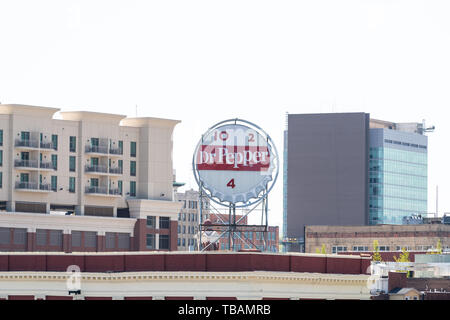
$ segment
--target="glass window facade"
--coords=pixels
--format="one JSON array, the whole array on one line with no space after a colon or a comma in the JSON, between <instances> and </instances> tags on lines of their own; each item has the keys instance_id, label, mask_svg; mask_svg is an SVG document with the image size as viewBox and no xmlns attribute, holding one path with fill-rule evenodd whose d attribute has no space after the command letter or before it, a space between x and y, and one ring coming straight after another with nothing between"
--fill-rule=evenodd
<instances>
[{"instance_id":1,"label":"glass window facade","mask_svg":"<svg viewBox=\"0 0 450 320\"><path fill-rule=\"evenodd\" d=\"M69 139L69 151L72 152L76 152L76 137L74 136L70 136Z\"/></svg>"},{"instance_id":2,"label":"glass window facade","mask_svg":"<svg viewBox=\"0 0 450 320\"><path fill-rule=\"evenodd\" d=\"M134 181L130 181L130 196L135 197L136 195L136 182Z\"/></svg>"},{"instance_id":3,"label":"glass window facade","mask_svg":"<svg viewBox=\"0 0 450 320\"><path fill-rule=\"evenodd\" d=\"M402 224L403 217L412 215L423 214L427 212L427 152L418 152L416 148L411 147L411 151L407 150L402 150L386 146L370 148L369 155L369 224Z\"/></svg>"},{"instance_id":4,"label":"glass window facade","mask_svg":"<svg viewBox=\"0 0 450 320\"><path fill-rule=\"evenodd\" d=\"M74 156L69 156L69 171L74 172L76 171L76 157Z\"/></svg>"},{"instance_id":5,"label":"glass window facade","mask_svg":"<svg viewBox=\"0 0 450 320\"><path fill-rule=\"evenodd\" d=\"M71 193L75 193L75 187L76 185L75 181L75 177L69 177L69 192Z\"/></svg>"}]
</instances>

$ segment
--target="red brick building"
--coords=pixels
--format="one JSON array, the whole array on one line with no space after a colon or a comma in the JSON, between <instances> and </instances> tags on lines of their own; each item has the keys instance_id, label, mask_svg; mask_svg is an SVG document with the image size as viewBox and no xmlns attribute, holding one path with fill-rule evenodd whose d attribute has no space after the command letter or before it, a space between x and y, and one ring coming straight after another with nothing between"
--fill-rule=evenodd
<instances>
[{"instance_id":1,"label":"red brick building","mask_svg":"<svg viewBox=\"0 0 450 320\"><path fill-rule=\"evenodd\" d=\"M233 238L235 250L238 251L256 249L262 251L266 248L265 251L274 252L278 252L279 246L279 226L268 226L267 232L263 232L261 227L255 227L237 228ZM214 224L227 224L229 220L229 215L223 214L210 214L209 219ZM229 250L229 240L227 235L219 239L219 250ZM242 218L242 215L236 215L236 221L239 221L239 225L247 225L248 221L247 217Z\"/></svg>"}]
</instances>

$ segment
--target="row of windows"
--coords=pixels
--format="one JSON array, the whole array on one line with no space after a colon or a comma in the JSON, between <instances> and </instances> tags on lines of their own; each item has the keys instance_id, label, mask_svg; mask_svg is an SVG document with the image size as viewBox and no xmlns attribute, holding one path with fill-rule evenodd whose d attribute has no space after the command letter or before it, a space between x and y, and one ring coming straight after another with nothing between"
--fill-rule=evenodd
<instances>
[{"instance_id":1,"label":"row of windows","mask_svg":"<svg viewBox=\"0 0 450 320\"><path fill-rule=\"evenodd\" d=\"M426 201L427 199L427 189L410 188L402 186L391 185L385 184L369 184L369 195L372 196L392 197L399 198L415 200L419 200Z\"/></svg>"},{"instance_id":2,"label":"row of windows","mask_svg":"<svg viewBox=\"0 0 450 320\"><path fill-rule=\"evenodd\" d=\"M376 208L375 205L386 210L389 209L397 209L405 211L414 211L417 213L422 213L427 211L427 201L422 200L410 199L408 200L399 198L395 198L387 196L383 197L381 202L378 201L382 199L371 196L368 203L374 205L371 207Z\"/></svg>"},{"instance_id":3,"label":"row of windows","mask_svg":"<svg viewBox=\"0 0 450 320\"><path fill-rule=\"evenodd\" d=\"M411 251L415 249L417 251L426 251L435 249L434 246L430 245L419 245L414 248L412 246L404 245L406 246L401 246L397 245L396 247L395 245L395 251L403 251L404 248L407 251ZM373 246L352 246L352 251L365 252L373 252ZM348 251L346 246L333 246L332 249L333 253L342 252ZM390 246L382 245L384 246L379 246L379 250L380 252L387 251L391 251L391 246Z\"/></svg>"},{"instance_id":4,"label":"row of windows","mask_svg":"<svg viewBox=\"0 0 450 320\"><path fill-rule=\"evenodd\" d=\"M418 176L393 173L383 172L385 173L378 173L370 172L369 177L369 183L381 183L400 186L403 186L411 188L418 188L427 189L427 176Z\"/></svg>"},{"instance_id":5,"label":"row of windows","mask_svg":"<svg viewBox=\"0 0 450 320\"><path fill-rule=\"evenodd\" d=\"M422 145L411 143L399 141L395 140L385 139L384 140L385 143L389 143L399 145L411 147L416 148L425 149L426 151L427 147L428 146Z\"/></svg>"},{"instance_id":6,"label":"row of windows","mask_svg":"<svg viewBox=\"0 0 450 320\"><path fill-rule=\"evenodd\" d=\"M159 249L165 250L166 249L170 249L170 240L169 235L161 235L160 233L159 238ZM146 245L147 249L156 249L156 245L155 238L156 238L155 234L147 234L146 237Z\"/></svg>"},{"instance_id":7,"label":"row of windows","mask_svg":"<svg viewBox=\"0 0 450 320\"><path fill-rule=\"evenodd\" d=\"M56 230L36 229L36 245L41 246L62 246L63 236L62 230ZM116 234L117 236L117 247L120 249L130 249L130 235L127 233L122 233L106 232L105 235L106 249L112 249L116 248ZM13 234L13 239L12 244L21 245L25 245L27 242L27 230L23 228L14 228L12 232ZM92 232L84 231L84 241L83 243L85 248L97 248L97 232ZM0 227L0 245L6 245L11 244L11 229L9 228ZM71 243L72 247L82 247L82 231L71 231Z\"/></svg>"},{"instance_id":8,"label":"row of windows","mask_svg":"<svg viewBox=\"0 0 450 320\"><path fill-rule=\"evenodd\" d=\"M256 245L256 249L263 251L276 252L278 251L276 246L274 245L266 246L266 250L264 250L264 246L260 245ZM243 249L248 249L255 248L247 244L243 244L245 245L239 244L235 244L234 247L234 251L239 251ZM227 243L221 243L220 245L220 249L223 250L229 250L229 244Z\"/></svg>"},{"instance_id":9,"label":"row of windows","mask_svg":"<svg viewBox=\"0 0 450 320\"><path fill-rule=\"evenodd\" d=\"M181 233L184 234L188 233L189 234L195 234L197 231L197 227L192 226L188 226L187 230L185 226L178 225L178 233L181 234Z\"/></svg>"},{"instance_id":10,"label":"row of windows","mask_svg":"<svg viewBox=\"0 0 450 320\"><path fill-rule=\"evenodd\" d=\"M348 247L346 246L332 246L332 253L335 254L341 252L347 252ZM372 247L370 250L368 246L353 246L352 249L354 251L360 251L362 252L367 251L373 251ZM390 247L388 246L379 246L379 250L380 252L385 251L390 251Z\"/></svg>"},{"instance_id":11,"label":"row of windows","mask_svg":"<svg viewBox=\"0 0 450 320\"><path fill-rule=\"evenodd\" d=\"M69 152L76 152L76 136L69 136ZM136 142L132 141L130 143L130 157L136 157L137 151L137 147ZM23 130L20 134L21 141L30 141L31 133ZM58 147L58 135L52 134L51 138L52 144L52 148L57 151ZM91 138L91 146L98 146L99 142L99 138ZM123 141L119 140L118 143L119 154L123 154ZM3 131L1 128L0 133L0 146L4 145L3 144ZM40 133L40 142L42 146L44 138L43 133ZM112 147L112 140L110 140L110 147Z\"/></svg>"},{"instance_id":12,"label":"row of windows","mask_svg":"<svg viewBox=\"0 0 450 320\"><path fill-rule=\"evenodd\" d=\"M418 152L401 150L389 148L370 148L369 155L369 159L381 159L388 160L405 162L418 164L425 165L427 164L427 153L423 152Z\"/></svg>"},{"instance_id":13,"label":"row of windows","mask_svg":"<svg viewBox=\"0 0 450 320\"><path fill-rule=\"evenodd\" d=\"M178 216L178 220L181 221L186 221L187 218L187 221L191 221L195 222L198 221L198 214L188 213L179 213ZM205 215L205 220L207 219L207 215Z\"/></svg>"},{"instance_id":14,"label":"row of windows","mask_svg":"<svg viewBox=\"0 0 450 320\"><path fill-rule=\"evenodd\" d=\"M170 218L168 217L159 217L159 229L169 229L170 227ZM147 216L147 222L146 224L148 228L156 228L156 217L154 216Z\"/></svg>"},{"instance_id":15,"label":"row of windows","mask_svg":"<svg viewBox=\"0 0 450 320\"><path fill-rule=\"evenodd\" d=\"M369 160L369 172L373 173L374 175L382 173L394 173L399 174L412 175L426 177L427 175L427 165L419 164L408 163L404 163L392 160L378 160Z\"/></svg>"},{"instance_id":16,"label":"row of windows","mask_svg":"<svg viewBox=\"0 0 450 320\"><path fill-rule=\"evenodd\" d=\"M188 238L178 238L177 245L180 246L186 247L186 245L188 246L192 246L196 247L197 245L197 241L196 239Z\"/></svg>"},{"instance_id":17,"label":"row of windows","mask_svg":"<svg viewBox=\"0 0 450 320\"><path fill-rule=\"evenodd\" d=\"M76 193L76 177L69 177L69 187L68 191L71 193ZM30 173L20 173L20 184L26 184L30 182ZM58 187L57 176L51 176L50 190L54 191L58 191ZM136 196L136 181L130 181L130 190L129 195L133 197ZM90 187L99 187L99 178L90 178ZM119 180L118 183L118 194L123 195L123 181ZM43 180L43 176L39 174L39 178L40 190L44 185ZM2 172L0 172L0 188L2 188Z\"/></svg>"},{"instance_id":18,"label":"row of windows","mask_svg":"<svg viewBox=\"0 0 450 320\"><path fill-rule=\"evenodd\" d=\"M12 243L18 245L22 245L26 244L27 238L27 229L18 228L14 228L13 231L13 239ZM8 228L0 227L0 245L6 245L11 243L11 232L10 228Z\"/></svg>"},{"instance_id":19,"label":"row of windows","mask_svg":"<svg viewBox=\"0 0 450 320\"><path fill-rule=\"evenodd\" d=\"M198 201L194 201L190 200L186 201L187 200L178 200L184 202L183 207L185 209L188 204L188 208L191 209L197 209L198 207ZM209 205L207 201L203 202L203 209L208 209L209 207Z\"/></svg>"}]
</instances>

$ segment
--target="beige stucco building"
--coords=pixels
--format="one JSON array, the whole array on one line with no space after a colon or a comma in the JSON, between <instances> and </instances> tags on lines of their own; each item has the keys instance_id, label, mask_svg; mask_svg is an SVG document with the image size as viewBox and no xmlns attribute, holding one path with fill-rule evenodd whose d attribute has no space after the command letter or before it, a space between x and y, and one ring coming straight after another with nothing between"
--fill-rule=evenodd
<instances>
[{"instance_id":1,"label":"beige stucco building","mask_svg":"<svg viewBox=\"0 0 450 320\"><path fill-rule=\"evenodd\" d=\"M61 246L62 251L72 246L65 237L73 236L76 243L92 238L91 247L101 251L98 237L107 237L106 242L116 243L115 248L140 250L149 249L158 249L160 235L164 232L164 247L171 242L175 242L172 249L176 249L176 224L180 205L173 198L172 134L175 126L181 121L148 117L130 118L122 115L81 111L69 112L54 108L12 104L2 104L0 108L0 204L3 239L0 234L0 248L8 248L7 237L11 237L10 244L14 244L14 236L20 241L9 249L33 251L29 242L39 242L36 237L47 238L48 242L40 241L41 246ZM171 240L171 229L175 230L175 238ZM97 239L97 247L92 243ZM159 229L169 230L161 233ZM74 235L71 230L79 232ZM11 213L18 214L11 217Z\"/></svg>"}]
</instances>

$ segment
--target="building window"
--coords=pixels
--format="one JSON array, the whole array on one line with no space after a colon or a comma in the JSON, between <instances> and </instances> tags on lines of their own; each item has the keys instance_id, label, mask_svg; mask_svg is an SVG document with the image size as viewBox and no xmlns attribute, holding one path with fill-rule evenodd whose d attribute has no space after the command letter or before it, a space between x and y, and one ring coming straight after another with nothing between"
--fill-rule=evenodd
<instances>
[{"instance_id":1,"label":"building window","mask_svg":"<svg viewBox=\"0 0 450 320\"><path fill-rule=\"evenodd\" d=\"M0 130L0 146L3 146L3 130Z\"/></svg>"},{"instance_id":2,"label":"building window","mask_svg":"<svg viewBox=\"0 0 450 320\"><path fill-rule=\"evenodd\" d=\"M54 170L57 170L57 155L52 154L51 156L52 166Z\"/></svg>"},{"instance_id":3,"label":"building window","mask_svg":"<svg viewBox=\"0 0 450 320\"><path fill-rule=\"evenodd\" d=\"M29 159L29 152L21 152L21 160L23 160L28 161Z\"/></svg>"},{"instance_id":4,"label":"building window","mask_svg":"<svg viewBox=\"0 0 450 320\"><path fill-rule=\"evenodd\" d=\"M343 246L333 246L332 249L332 253L334 253L345 252L347 251L347 247Z\"/></svg>"},{"instance_id":5,"label":"building window","mask_svg":"<svg viewBox=\"0 0 450 320\"><path fill-rule=\"evenodd\" d=\"M30 132L21 132L21 140L23 141L27 141L27 143L30 139Z\"/></svg>"},{"instance_id":6,"label":"building window","mask_svg":"<svg viewBox=\"0 0 450 320\"><path fill-rule=\"evenodd\" d=\"M74 136L70 136L69 139L69 151L72 152L76 152L76 137Z\"/></svg>"},{"instance_id":7,"label":"building window","mask_svg":"<svg viewBox=\"0 0 450 320\"><path fill-rule=\"evenodd\" d=\"M367 252L368 250L368 246L353 246L353 251Z\"/></svg>"},{"instance_id":8,"label":"building window","mask_svg":"<svg viewBox=\"0 0 450 320\"><path fill-rule=\"evenodd\" d=\"M123 141L119 140L118 142L119 154L123 154Z\"/></svg>"},{"instance_id":9,"label":"building window","mask_svg":"<svg viewBox=\"0 0 450 320\"><path fill-rule=\"evenodd\" d=\"M379 246L379 251L390 251L390 247L388 246Z\"/></svg>"},{"instance_id":10,"label":"building window","mask_svg":"<svg viewBox=\"0 0 450 320\"><path fill-rule=\"evenodd\" d=\"M69 171L74 172L76 171L76 157L74 156L69 156Z\"/></svg>"},{"instance_id":11,"label":"building window","mask_svg":"<svg viewBox=\"0 0 450 320\"><path fill-rule=\"evenodd\" d=\"M106 249L115 249L115 238L116 234L112 232L106 232L105 235L106 245Z\"/></svg>"},{"instance_id":12,"label":"building window","mask_svg":"<svg viewBox=\"0 0 450 320\"><path fill-rule=\"evenodd\" d=\"M84 241L85 247L96 248L97 246L97 236L96 232L89 232L85 231L84 234Z\"/></svg>"},{"instance_id":13,"label":"building window","mask_svg":"<svg viewBox=\"0 0 450 320\"><path fill-rule=\"evenodd\" d=\"M36 229L36 244L40 246L46 246L47 244L47 230L43 229Z\"/></svg>"},{"instance_id":14,"label":"building window","mask_svg":"<svg viewBox=\"0 0 450 320\"><path fill-rule=\"evenodd\" d=\"M99 186L99 182L98 178L91 178L90 181L90 186L93 187L97 187Z\"/></svg>"},{"instance_id":15,"label":"building window","mask_svg":"<svg viewBox=\"0 0 450 320\"><path fill-rule=\"evenodd\" d=\"M54 134L52 136L52 140L53 148L54 150L58 150L58 136Z\"/></svg>"},{"instance_id":16,"label":"building window","mask_svg":"<svg viewBox=\"0 0 450 320\"><path fill-rule=\"evenodd\" d=\"M2 176L2 172L0 172L0 188L2 188L2 179L3 181Z\"/></svg>"},{"instance_id":17,"label":"building window","mask_svg":"<svg viewBox=\"0 0 450 320\"><path fill-rule=\"evenodd\" d=\"M120 249L124 249L128 250L130 247L130 237L128 233L118 233L118 248Z\"/></svg>"},{"instance_id":18,"label":"building window","mask_svg":"<svg viewBox=\"0 0 450 320\"><path fill-rule=\"evenodd\" d=\"M0 244L9 244L10 242L10 228L0 227Z\"/></svg>"},{"instance_id":19,"label":"building window","mask_svg":"<svg viewBox=\"0 0 450 320\"><path fill-rule=\"evenodd\" d=\"M133 140L130 144L130 156L132 157L136 157L136 142L133 142Z\"/></svg>"},{"instance_id":20,"label":"building window","mask_svg":"<svg viewBox=\"0 0 450 320\"><path fill-rule=\"evenodd\" d=\"M52 246L62 246L62 231L58 230L50 230L49 238L51 247Z\"/></svg>"},{"instance_id":21,"label":"building window","mask_svg":"<svg viewBox=\"0 0 450 320\"><path fill-rule=\"evenodd\" d=\"M69 177L69 192L74 193L75 193L75 177Z\"/></svg>"},{"instance_id":22,"label":"building window","mask_svg":"<svg viewBox=\"0 0 450 320\"><path fill-rule=\"evenodd\" d=\"M155 249L155 235L153 234L147 234L146 237L146 245L147 249Z\"/></svg>"},{"instance_id":23,"label":"building window","mask_svg":"<svg viewBox=\"0 0 450 320\"><path fill-rule=\"evenodd\" d=\"M156 217L154 216L147 216L147 227L151 228L155 228L156 226Z\"/></svg>"},{"instance_id":24,"label":"building window","mask_svg":"<svg viewBox=\"0 0 450 320\"><path fill-rule=\"evenodd\" d=\"M99 145L99 139L97 138L91 138L91 146L94 147L98 147Z\"/></svg>"},{"instance_id":25,"label":"building window","mask_svg":"<svg viewBox=\"0 0 450 320\"><path fill-rule=\"evenodd\" d=\"M168 250L170 246L169 245L169 235L159 235L159 249L166 249Z\"/></svg>"},{"instance_id":26,"label":"building window","mask_svg":"<svg viewBox=\"0 0 450 320\"><path fill-rule=\"evenodd\" d=\"M57 191L57 176L51 176L51 190L53 191Z\"/></svg>"},{"instance_id":27,"label":"building window","mask_svg":"<svg viewBox=\"0 0 450 320\"><path fill-rule=\"evenodd\" d=\"M183 247L186 246L186 240L184 237L182 240L182 245Z\"/></svg>"},{"instance_id":28,"label":"building window","mask_svg":"<svg viewBox=\"0 0 450 320\"><path fill-rule=\"evenodd\" d=\"M136 176L136 161L130 161L130 175L132 176Z\"/></svg>"},{"instance_id":29,"label":"building window","mask_svg":"<svg viewBox=\"0 0 450 320\"><path fill-rule=\"evenodd\" d=\"M130 196L135 197L136 195L136 182L134 181L130 181Z\"/></svg>"},{"instance_id":30,"label":"building window","mask_svg":"<svg viewBox=\"0 0 450 320\"><path fill-rule=\"evenodd\" d=\"M181 240L179 237L177 240L177 245L180 246L181 244Z\"/></svg>"},{"instance_id":31,"label":"building window","mask_svg":"<svg viewBox=\"0 0 450 320\"><path fill-rule=\"evenodd\" d=\"M185 234L186 232L186 226L183 226L183 232L181 233Z\"/></svg>"},{"instance_id":32,"label":"building window","mask_svg":"<svg viewBox=\"0 0 450 320\"><path fill-rule=\"evenodd\" d=\"M3 150L0 150L0 166L4 165L3 164Z\"/></svg>"},{"instance_id":33,"label":"building window","mask_svg":"<svg viewBox=\"0 0 450 320\"><path fill-rule=\"evenodd\" d=\"M19 245L25 245L27 242L27 229L21 228L15 228L13 232L13 243Z\"/></svg>"},{"instance_id":34,"label":"building window","mask_svg":"<svg viewBox=\"0 0 450 320\"><path fill-rule=\"evenodd\" d=\"M71 242L72 247L81 247L81 231L72 231L71 234Z\"/></svg>"},{"instance_id":35,"label":"building window","mask_svg":"<svg viewBox=\"0 0 450 320\"><path fill-rule=\"evenodd\" d=\"M123 184L122 180L119 180L118 183L118 190L120 195L122 195L123 185Z\"/></svg>"},{"instance_id":36,"label":"building window","mask_svg":"<svg viewBox=\"0 0 450 320\"><path fill-rule=\"evenodd\" d=\"M27 173L20 173L20 182L23 183L28 183L29 181L29 174Z\"/></svg>"}]
</instances>

